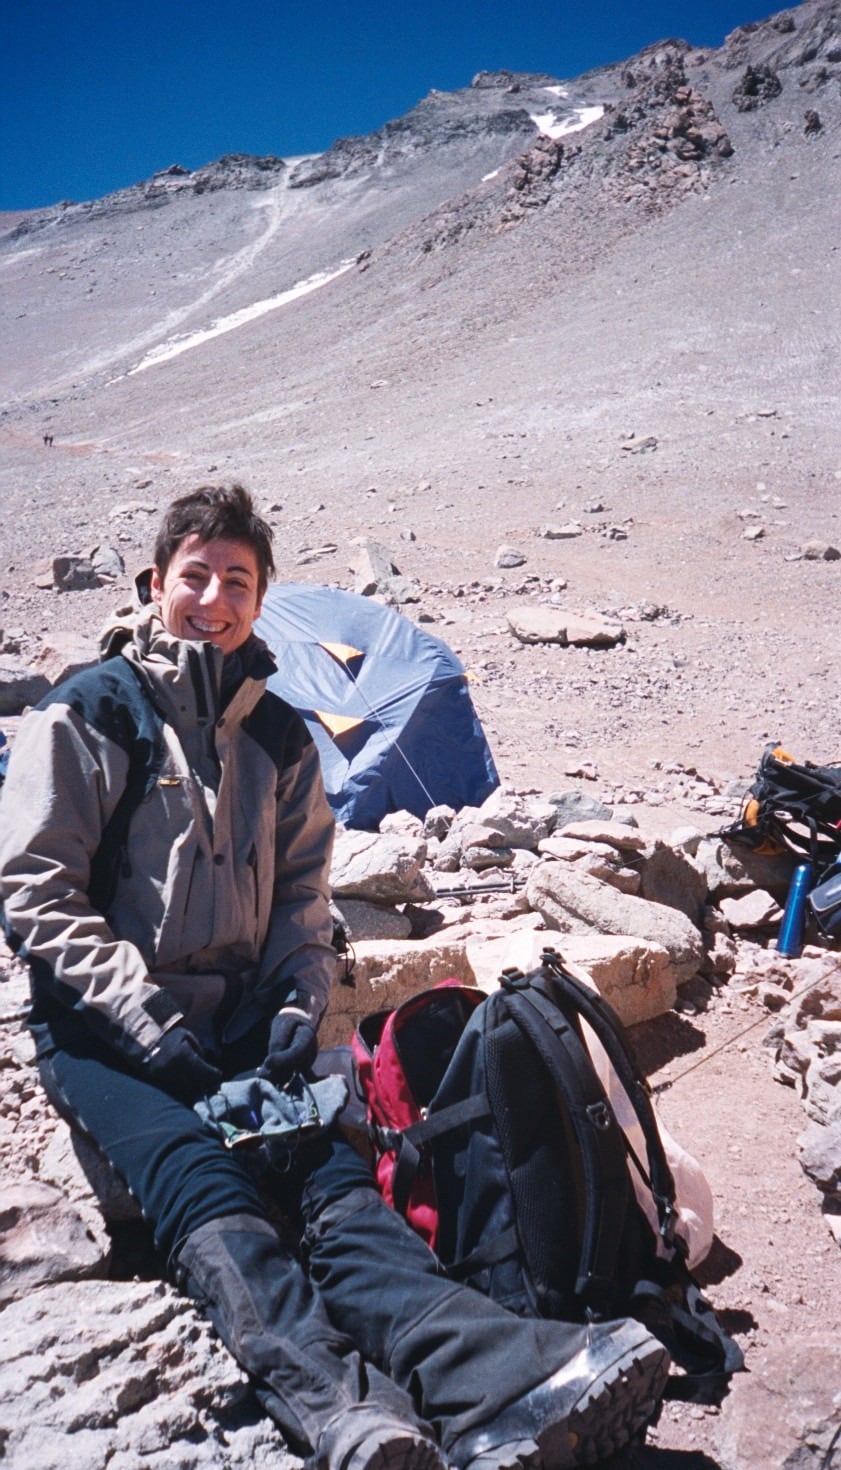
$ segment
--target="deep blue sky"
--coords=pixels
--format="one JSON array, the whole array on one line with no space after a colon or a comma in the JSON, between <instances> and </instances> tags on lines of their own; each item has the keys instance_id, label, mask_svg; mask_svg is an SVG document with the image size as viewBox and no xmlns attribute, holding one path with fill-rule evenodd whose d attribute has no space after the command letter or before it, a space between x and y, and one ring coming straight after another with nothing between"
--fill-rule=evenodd
<instances>
[{"instance_id":1,"label":"deep blue sky","mask_svg":"<svg viewBox=\"0 0 841 1470\"><path fill-rule=\"evenodd\" d=\"M231 151L288 156L321 150L338 136L368 132L404 112L433 87L449 90L466 85L479 69L542 70L563 79L628 55L657 40L676 35L701 45L718 45L729 30L782 8L770 0L558 0L334 0L70 0L5 0L0 21L0 209L30 209L63 199L90 200L177 162L191 169Z\"/></svg>"}]
</instances>

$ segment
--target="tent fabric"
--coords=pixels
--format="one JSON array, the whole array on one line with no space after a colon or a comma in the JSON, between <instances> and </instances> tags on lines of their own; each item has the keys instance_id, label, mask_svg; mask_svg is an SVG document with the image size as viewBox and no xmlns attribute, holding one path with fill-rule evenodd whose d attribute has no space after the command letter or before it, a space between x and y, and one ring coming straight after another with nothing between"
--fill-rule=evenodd
<instances>
[{"instance_id":1,"label":"tent fabric","mask_svg":"<svg viewBox=\"0 0 841 1470\"><path fill-rule=\"evenodd\" d=\"M422 818L433 805L448 804L455 809L480 804L500 784L494 762L469 694L464 668L448 647L397 612L367 598L331 588L278 583L268 589L255 630L270 647L279 666L268 687L298 710L308 725L319 750L328 798L337 818L347 826L374 831L387 813L405 809Z\"/></svg>"}]
</instances>

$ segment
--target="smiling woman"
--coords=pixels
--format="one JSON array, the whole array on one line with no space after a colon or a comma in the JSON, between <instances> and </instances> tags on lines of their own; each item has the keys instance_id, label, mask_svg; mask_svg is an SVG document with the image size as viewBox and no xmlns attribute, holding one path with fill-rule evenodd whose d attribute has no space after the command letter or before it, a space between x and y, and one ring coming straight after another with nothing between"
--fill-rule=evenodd
<instances>
[{"instance_id":1,"label":"smiling woman","mask_svg":"<svg viewBox=\"0 0 841 1470\"><path fill-rule=\"evenodd\" d=\"M205 541L194 533L176 549L163 575L155 565L152 574L151 595L160 606L162 620L167 631L179 639L209 641L221 648L224 654L232 653L246 641L261 607L260 573L256 555L251 546L242 541L224 540Z\"/></svg>"},{"instance_id":2,"label":"smiling woman","mask_svg":"<svg viewBox=\"0 0 841 1470\"><path fill-rule=\"evenodd\" d=\"M210 641L229 654L242 646L249 637L274 568L271 527L256 513L250 497L241 485L226 487L205 486L173 502L165 515L156 540L150 590L167 631L180 639Z\"/></svg>"}]
</instances>

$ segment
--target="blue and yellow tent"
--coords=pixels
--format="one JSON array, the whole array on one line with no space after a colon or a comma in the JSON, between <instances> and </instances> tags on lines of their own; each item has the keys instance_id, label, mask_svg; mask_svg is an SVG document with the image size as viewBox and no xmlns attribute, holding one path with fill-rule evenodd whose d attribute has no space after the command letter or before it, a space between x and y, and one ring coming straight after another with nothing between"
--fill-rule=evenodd
<instances>
[{"instance_id":1,"label":"blue and yellow tent","mask_svg":"<svg viewBox=\"0 0 841 1470\"><path fill-rule=\"evenodd\" d=\"M493 759L470 697L464 667L442 641L426 633L401 614L367 598L339 590L295 584L277 584L269 588L255 630L271 648L279 667L268 686L300 712L318 745L328 798L337 818L348 827L376 831L384 814L405 809L422 818L432 806L445 803L456 809L481 803L499 784Z\"/></svg>"}]
</instances>

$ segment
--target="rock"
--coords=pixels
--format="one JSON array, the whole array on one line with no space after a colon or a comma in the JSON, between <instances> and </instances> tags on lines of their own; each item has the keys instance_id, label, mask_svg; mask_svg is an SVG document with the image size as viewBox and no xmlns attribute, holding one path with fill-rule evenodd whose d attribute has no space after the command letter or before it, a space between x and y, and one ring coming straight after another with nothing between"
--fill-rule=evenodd
<instances>
[{"instance_id":1,"label":"rock","mask_svg":"<svg viewBox=\"0 0 841 1470\"><path fill-rule=\"evenodd\" d=\"M795 969L795 990L790 1002L777 1018L766 1039L766 1044L774 1050L775 1073L780 1080L795 1084L808 1116L824 1128L837 1118L841 1085L841 975L836 956L806 949L800 960L785 962Z\"/></svg>"},{"instance_id":2,"label":"rock","mask_svg":"<svg viewBox=\"0 0 841 1470\"><path fill-rule=\"evenodd\" d=\"M676 972L668 951L657 943L620 935L589 935L566 935L559 946L565 960L575 967L575 973L585 972L596 989L615 1010L624 1024L630 1026L663 1014L673 1007L677 994Z\"/></svg>"},{"instance_id":3,"label":"rock","mask_svg":"<svg viewBox=\"0 0 841 1470\"><path fill-rule=\"evenodd\" d=\"M0 658L0 716L21 714L26 708L37 703L49 691L50 682L43 673L24 666L9 658Z\"/></svg>"},{"instance_id":4,"label":"rock","mask_svg":"<svg viewBox=\"0 0 841 1470\"><path fill-rule=\"evenodd\" d=\"M380 833L417 838L425 835L423 822L412 813L404 810L391 812L384 815L379 824Z\"/></svg>"},{"instance_id":5,"label":"rock","mask_svg":"<svg viewBox=\"0 0 841 1470\"><path fill-rule=\"evenodd\" d=\"M427 850L423 840L391 834L380 835L341 828L337 833L331 872L332 891L337 900L352 898L383 904L424 901L435 896L432 887L422 870Z\"/></svg>"},{"instance_id":6,"label":"rock","mask_svg":"<svg viewBox=\"0 0 841 1470\"><path fill-rule=\"evenodd\" d=\"M507 867L513 862L513 849L508 845L502 832L473 821L460 826L450 834L450 841L458 841L460 846L461 865L473 871L479 871L496 866Z\"/></svg>"},{"instance_id":7,"label":"rock","mask_svg":"<svg viewBox=\"0 0 841 1470\"><path fill-rule=\"evenodd\" d=\"M52 584L59 592L68 592L88 590L99 585L92 563L89 558L76 555L65 555L54 558L52 562Z\"/></svg>"},{"instance_id":8,"label":"rock","mask_svg":"<svg viewBox=\"0 0 841 1470\"><path fill-rule=\"evenodd\" d=\"M822 122L819 113L814 109L807 109L804 113L804 134L807 136L816 136L822 129Z\"/></svg>"},{"instance_id":9,"label":"rock","mask_svg":"<svg viewBox=\"0 0 841 1470\"><path fill-rule=\"evenodd\" d=\"M559 833L565 830L571 823L590 820L609 821L613 815L613 808L600 801L577 788L571 788L564 791L550 794L547 799L556 811L555 833Z\"/></svg>"},{"instance_id":10,"label":"rock","mask_svg":"<svg viewBox=\"0 0 841 1470\"><path fill-rule=\"evenodd\" d=\"M589 843L602 843L614 848L619 852L640 853L646 848L646 840L639 831L619 822L591 818L572 822L564 826L563 835L565 839L577 839Z\"/></svg>"},{"instance_id":11,"label":"rock","mask_svg":"<svg viewBox=\"0 0 841 1470\"><path fill-rule=\"evenodd\" d=\"M721 912L729 924L738 931L762 930L771 928L780 921L782 914L779 906L771 895L758 888L738 898L724 898L720 904Z\"/></svg>"},{"instance_id":12,"label":"rock","mask_svg":"<svg viewBox=\"0 0 841 1470\"><path fill-rule=\"evenodd\" d=\"M621 448L624 452L633 453L641 453L652 452L656 450L658 446L658 441L656 437L652 435L642 437L638 439L633 435L628 439L622 443Z\"/></svg>"},{"instance_id":13,"label":"rock","mask_svg":"<svg viewBox=\"0 0 841 1470\"><path fill-rule=\"evenodd\" d=\"M472 824L498 835L504 844L513 848L535 850L542 839L549 834L556 822L556 811L551 803L539 798L526 797L499 787L485 801L481 807L472 811ZM464 825L458 817L452 827L453 834L459 833Z\"/></svg>"},{"instance_id":14,"label":"rock","mask_svg":"<svg viewBox=\"0 0 841 1470\"><path fill-rule=\"evenodd\" d=\"M74 674L97 663L99 659L99 649L95 641L80 635L58 631L51 632L33 662L38 671L46 677L53 688Z\"/></svg>"},{"instance_id":15,"label":"rock","mask_svg":"<svg viewBox=\"0 0 841 1470\"><path fill-rule=\"evenodd\" d=\"M429 808L423 821L422 834L425 838L435 838L442 841L450 831L456 815L455 810L446 804L442 804Z\"/></svg>"},{"instance_id":16,"label":"rock","mask_svg":"<svg viewBox=\"0 0 841 1470\"><path fill-rule=\"evenodd\" d=\"M640 891L643 898L682 911L697 927L701 923L704 905L707 898L707 884L704 872L689 858L669 844L657 842L652 853L642 862Z\"/></svg>"},{"instance_id":17,"label":"rock","mask_svg":"<svg viewBox=\"0 0 841 1470\"><path fill-rule=\"evenodd\" d=\"M159 512L159 507L153 503L135 500L117 505L109 512L109 519L130 518L139 515L157 516ZM144 484L138 484L137 488L144 488L151 481Z\"/></svg>"},{"instance_id":18,"label":"rock","mask_svg":"<svg viewBox=\"0 0 841 1470\"><path fill-rule=\"evenodd\" d=\"M269 1470L293 1470L301 1462L289 1453L278 1430L260 1413L234 1360L188 1302L163 1283L94 1280L63 1287L47 1287L5 1307L0 1342L0 1442L9 1468L84 1470L107 1465L133 1467L146 1463L201 1470L226 1470L259 1464Z\"/></svg>"},{"instance_id":19,"label":"rock","mask_svg":"<svg viewBox=\"0 0 841 1470\"><path fill-rule=\"evenodd\" d=\"M747 846L726 843L714 835L699 842L694 861L704 875L709 893L715 901L749 892L758 887L768 891L779 903L784 904L795 863L793 856L788 853L772 856L756 853Z\"/></svg>"},{"instance_id":20,"label":"rock","mask_svg":"<svg viewBox=\"0 0 841 1470\"><path fill-rule=\"evenodd\" d=\"M571 645L601 647L610 647L624 641L626 635L623 626L594 614L580 614L564 612L560 609L547 606L518 608L507 614L507 620L513 634L524 643L554 642L564 646Z\"/></svg>"},{"instance_id":21,"label":"rock","mask_svg":"<svg viewBox=\"0 0 841 1470\"><path fill-rule=\"evenodd\" d=\"M812 540L801 546L801 556L806 560L818 560L833 561L841 559L841 551L831 544L816 540Z\"/></svg>"},{"instance_id":22,"label":"rock","mask_svg":"<svg viewBox=\"0 0 841 1470\"><path fill-rule=\"evenodd\" d=\"M583 535L583 528L578 522L571 522L560 525L551 523L541 527L538 534L545 539L555 540L574 539Z\"/></svg>"},{"instance_id":23,"label":"rock","mask_svg":"<svg viewBox=\"0 0 841 1470\"><path fill-rule=\"evenodd\" d=\"M551 835L539 843L540 856L553 857L575 864L578 870L600 879L626 893L638 894L641 880L639 869L626 862L621 849L608 843L597 840L589 841L583 833L588 826L604 829L605 824L593 823L579 823L566 828L563 835Z\"/></svg>"},{"instance_id":24,"label":"rock","mask_svg":"<svg viewBox=\"0 0 841 1470\"><path fill-rule=\"evenodd\" d=\"M27 1296L37 1287L60 1281L75 1280L103 1272L108 1256L92 1238L78 1214L58 1190L37 1182L5 1182L0 1210L0 1306Z\"/></svg>"},{"instance_id":25,"label":"rock","mask_svg":"<svg viewBox=\"0 0 841 1470\"><path fill-rule=\"evenodd\" d=\"M524 554L512 546L502 545L497 551L494 561L496 567L502 569L512 569L524 565L528 559Z\"/></svg>"},{"instance_id":26,"label":"rock","mask_svg":"<svg viewBox=\"0 0 841 1470\"><path fill-rule=\"evenodd\" d=\"M665 1013L675 1002L674 978L668 955L662 947L624 936L566 935L560 942L556 936L534 928L537 915L524 916L521 927L514 933L508 925L503 935L475 929L467 939L467 952L479 987L488 992L497 987L503 969L514 967L525 973L540 966L542 952L547 948L556 949L571 972L597 990L615 1010L625 1025L633 1025Z\"/></svg>"},{"instance_id":27,"label":"rock","mask_svg":"<svg viewBox=\"0 0 841 1470\"><path fill-rule=\"evenodd\" d=\"M349 567L355 574L354 592L364 596L380 596L390 604L398 605L417 599L417 591L408 580L401 576L387 549L370 537L358 537L351 543L355 551L349 559Z\"/></svg>"},{"instance_id":28,"label":"rock","mask_svg":"<svg viewBox=\"0 0 841 1470\"><path fill-rule=\"evenodd\" d=\"M805 1172L822 1193L830 1197L841 1200L841 1095L837 1100L837 1110L825 1124L817 1121L811 1121L798 1140L801 1164Z\"/></svg>"},{"instance_id":29,"label":"rock","mask_svg":"<svg viewBox=\"0 0 841 1470\"><path fill-rule=\"evenodd\" d=\"M567 777L596 781L599 775L598 769L592 761L569 761L564 768L564 773Z\"/></svg>"},{"instance_id":30,"label":"rock","mask_svg":"<svg viewBox=\"0 0 841 1470\"><path fill-rule=\"evenodd\" d=\"M675 986L691 978L697 971L703 959L703 947L699 931L682 913L622 892L588 875L579 873L556 861L538 864L529 878L526 891L531 906L543 915L549 927L563 933L579 935L592 933L631 936L660 945L669 953Z\"/></svg>"},{"instance_id":31,"label":"rock","mask_svg":"<svg viewBox=\"0 0 841 1470\"><path fill-rule=\"evenodd\" d=\"M735 87L732 98L735 105L740 112L753 110L771 100L780 94L782 86L778 76L768 65L761 64L756 66L748 65L742 77Z\"/></svg>"},{"instance_id":32,"label":"rock","mask_svg":"<svg viewBox=\"0 0 841 1470\"><path fill-rule=\"evenodd\" d=\"M363 940L380 940L407 939L413 930L411 920L395 909L357 900L346 898L337 903L340 915L348 930L350 940L355 944Z\"/></svg>"},{"instance_id":33,"label":"rock","mask_svg":"<svg viewBox=\"0 0 841 1470\"><path fill-rule=\"evenodd\" d=\"M611 885L626 894L639 894L642 879L639 870L626 865L615 850L605 847L594 846L576 861L577 869Z\"/></svg>"},{"instance_id":34,"label":"rock","mask_svg":"<svg viewBox=\"0 0 841 1470\"><path fill-rule=\"evenodd\" d=\"M97 585L108 585L116 581L123 575L125 568L124 561L118 550L112 546L98 545L91 550L90 559Z\"/></svg>"},{"instance_id":35,"label":"rock","mask_svg":"<svg viewBox=\"0 0 841 1470\"><path fill-rule=\"evenodd\" d=\"M841 1343L836 1333L795 1336L785 1332L784 1340L777 1345L754 1348L750 1357L750 1372L734 1378L732 1391L723 1402L716 1439L721 1470L768 1470L785 1467L789 1470L841 1470L841 1399L837 1390L841 1379Z\"/></svg>"},{"instance_id":36,"label":"rock","mask_svg":"<svg viewBox=\"0 0 841 1470\"><path fill-rule=\"evenodd\" d=\"M757 541L764 538L766 533L764 527L760 525L755 525L747 528L742 534L742 538L751 541Z\"/></svg>"},{"instance_id":37,"label":"rock","mask_svg":"<svg viewBox=\"0 0 841 1470\"><path fill-rule=\"evenodd\" d=\"M359 1021L369 1013L397 1006L410 996L447 978L455 978L466 984L475 984L475 977L467 955L464 941L433 936L425 940L407 941L364 941L355 946L356 962L353 975L354 986L334 986L327 1012L320 1028L319 1036L322 1047L348 1044Z\"/></svg>"}]
</instances>

